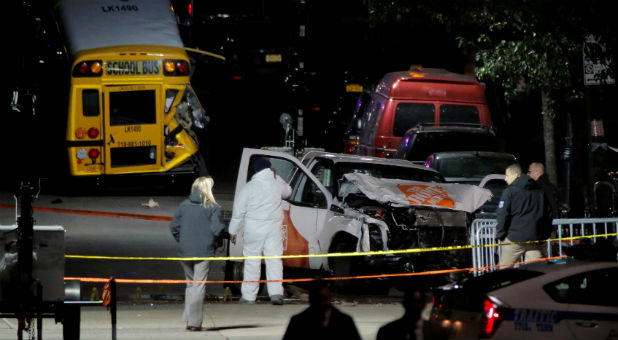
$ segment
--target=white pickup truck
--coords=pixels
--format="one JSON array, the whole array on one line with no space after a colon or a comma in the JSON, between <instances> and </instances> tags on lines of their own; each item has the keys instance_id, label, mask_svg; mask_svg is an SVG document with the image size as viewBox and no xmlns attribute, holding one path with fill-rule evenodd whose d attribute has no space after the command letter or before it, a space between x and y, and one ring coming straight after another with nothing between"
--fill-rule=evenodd
<instances>
[{"instance_id":1,"label":"white pickup truck","mask_svg":"<svg viewBox=\"0 0 618 340\"><path fill-rule=\"evenodd\" d=\"M267 158L280 176L288 182L293 190L291 197L284 201L284 254L323 254L337 252L346 252L434 247L468 244L468 216L492 196L490 191L474 185L447 183L437 171L402 160L320 152L310 152L300 160L288 153L256 149L244 149L240 164L236 187L236 194L252 176L250 172L252 161L257 158ZM310 269L327 271L337 276L420 271L449 268L469 265L469 249L465 256L455 251L373 256L296 258L283 260L285 269ZM226 280L242 280L242 262L227 261ZM242 232L235 243L230 245L229 256L242 256Z\"/></svg>"}]
</instances>

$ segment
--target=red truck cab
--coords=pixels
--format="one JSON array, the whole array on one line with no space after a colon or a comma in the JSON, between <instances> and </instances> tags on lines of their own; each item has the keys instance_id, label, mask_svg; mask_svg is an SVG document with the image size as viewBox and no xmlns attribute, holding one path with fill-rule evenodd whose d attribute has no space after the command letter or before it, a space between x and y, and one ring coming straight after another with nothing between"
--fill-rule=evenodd
<instances>
[{"instance_id":1,"label":"red truck cab","mask_svg":"<svg viewBox=\"0 0 618 340\"><path fill-rule=\"evenodd\" d=\"M387 73L381 80L371 95L371 100L360 119L361 130L359 143L355 151L356 154L383 157L393 157L404 133L419 124L479 126L493 127L485 96L485 84L478 81L474 77L450 72L443 69L437 69L416 67L412 70Z\"/></svg>"}]
</instances>

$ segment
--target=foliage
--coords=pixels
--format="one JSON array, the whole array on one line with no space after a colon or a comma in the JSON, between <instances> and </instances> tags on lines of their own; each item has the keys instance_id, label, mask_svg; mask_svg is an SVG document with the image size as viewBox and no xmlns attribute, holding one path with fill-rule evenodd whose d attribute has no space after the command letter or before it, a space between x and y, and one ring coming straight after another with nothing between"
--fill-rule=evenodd
<instances>
[{"instance_id":1,"label":"foliage","mask_svg":"<svg viewBox=\"0 0 618 340\"><path fill-rule=\"evenodd\" d=\"M444 25L446 30L452 31L463 50L475 55L477 77L481 79L490 79L504 88L507 96L518 92L547 91L579 87L581 83L583 42L589 33L599 38L606 51L602 51L598 46L592 53L594 59L599 60L604 53L612 55L615 50L617 32L615 23L616 2L601 0L529 0L519 1L497 0L460 0L444 1L418 0L413 2L402 0L365 0L374 24L382 22L424 21L428 18ZM569 100L582 97L579 91L572 91ZM611 58L609 72L614 75L615 65Z\"/></svg>"}]
</instances>

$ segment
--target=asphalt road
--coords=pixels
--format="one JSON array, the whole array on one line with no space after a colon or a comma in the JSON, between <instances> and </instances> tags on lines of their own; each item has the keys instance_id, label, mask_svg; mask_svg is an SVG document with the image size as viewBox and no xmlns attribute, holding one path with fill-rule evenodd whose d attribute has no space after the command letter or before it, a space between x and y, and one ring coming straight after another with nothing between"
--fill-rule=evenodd
<instances>
[{"instance_id":1,"label":"asphalt road","mask_svg":"<svg viewBox=\"0 0 618 340\"><path fill-rule=\"evenodd\" d=\"M86 195L90 190L80 190L78 194L57 193L44 191L33 201L35 225L45 226L56 225L61 226L66 230L64 239L66 255L86 255L122 257L177 257L177 244L169 232L169 221L177 207L187 197L179 193L171 194L158 192L154 190L123 190L115 189ZM125 279L184 280L184 275L178 261L152 260L120 260L65 258L65 277L92 278L107 278L112 277ZM118 298L122 301L156 300L165 301L181 301L184 293L184 284L145 283L126 283L118 285ZM10 191L0 191L0 225L16 225L15 199ZM215 183L214 195L225 211L232 211L234 183ZM384 290L375 293L372 286L364 283L360 287L369 287L344 298L353 300L378 301L388 300ZM83 300L96 299L100 296L103 283L81 282L81 296ZM224 281L224 261L212 261L208 280ZM207 286L208 300L220 300L226 293L222 283L214 283ZM303 292L302 287L289 287L288 292ZM224 256L227 252L225 246L218 249L218 256ZM267 293L264 288L258 298L267 299ZM398 291L391 294L398 295Z\"/></svg>"},{"instance_id":2,"label":"asphalt road","mask_svg":"<svg viewBox=\"0 0 618 340\"><path fill-rule=\"evenodd\" d=\"M61 195L50 193L42 193L33 201L35 225L58 225L65 228L65 253L69 255L90 255L132 257L177 257L177 245L169 230L169 220L180 202L185 199L185 195L136 195L129 193L114 192L101 195ZM133 279L185 279L179 263L175 261L162 261L75 259L67 258L65 266L65 276L70 277L105 278L111 277ZM136 299L140 298L179 299L184 292L184 286L180 284L125 284L119 286L118 295L120 299ZM15 200L12 193L5 191L0 193L0 225L16 225ZM225 210L231 210L233 194L223 191L214 193ZM223 262L215 262L211 267L209 279L216 280L223 280ZM95 286L100 294L101 284L82 283L82 299L89 299ZM209 285L209 293L220 295L223 290L222 285ZM107 216L97 215L108 212ZM152 221L149 217L157 218Z\"/></svg>"}]
</instances>

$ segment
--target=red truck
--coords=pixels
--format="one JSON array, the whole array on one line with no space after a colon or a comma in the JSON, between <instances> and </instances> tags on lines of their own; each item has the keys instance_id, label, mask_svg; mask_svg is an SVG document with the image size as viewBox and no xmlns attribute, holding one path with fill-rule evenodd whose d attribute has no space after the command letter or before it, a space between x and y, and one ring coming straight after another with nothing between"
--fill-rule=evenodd
<instances>
[{"instance_id":1,"label":"red truck","mask_svg":"<svg viewBox=\"0 0 618 340\"><path fill-rule=\"evenodd\" d=\"M366 155L382 157L393 157L404 133L419 124L477 126L493 127L485 96L485 84L477 81L474 77L450 72L443 69L439 69L415 67L411 70L387 73L381 80L372 94L370 103L366 107L360 118L360 135L356 137L358 141L354 153L361 155Z\"/></svg>"}]
</instances>

